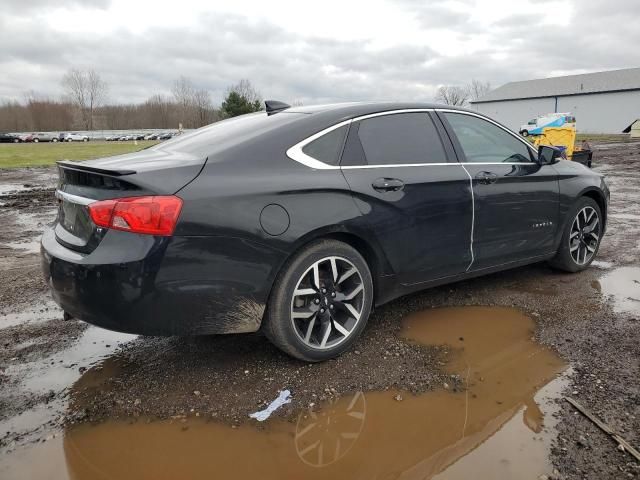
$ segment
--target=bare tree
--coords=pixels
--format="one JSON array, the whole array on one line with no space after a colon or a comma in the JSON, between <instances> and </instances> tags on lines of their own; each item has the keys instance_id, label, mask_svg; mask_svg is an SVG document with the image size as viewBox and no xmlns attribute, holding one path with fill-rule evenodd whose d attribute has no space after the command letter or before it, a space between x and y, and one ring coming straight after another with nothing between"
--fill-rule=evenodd
<instances>
[{"instance_id":1,"label":"bare tree","mask_svg":"<svg viewBox=\"0 0 640 480\"><path fill-rule=\"evenodd\" d=\"M467 86L467 90L471 101L475 101L484 96L491 90L491 86L490 82L484 82L473 78Z\"/></svg>"},{"instance_id":2,"label":"bare tree","mask_svg":"<svg viewBox=\"0 0 640 480\"><path fill-rule=\"evenodd\" d=\"M231 86L227 88L226 97L229 93L234 92L245 99L248 103L253 104L260 104L262 100L261 94L256 90L248 79L242 79L236 84Z\"/></svg>"},{"instance_id":3,"label":"bare tree","mask_svg":"<svg viewBox=\"0 0 640 480\"><path fill-rule=\"evenodd\" d=\"M194 98L196 93L196 89L190 80L184 76L180 76L174 83L172 90L172 92L179 108L179 117L178 122L187 128L193 127L195 123L196 111Z\"/></svg>"},{"instance_id":4,"label":"bare tree","mask_svg":"<svg viewBox=\"0 0 640 480\"><path fill-rule=\"evenodd\" d=\"M190 80L184 76L180 76L174 83L172 90L174 96L177 103L185 107L189 106L192 102L193 97L195 92L195 88Z\"/></svg>"},{"instance_id":5,"label":"bare tree","mask_svg":"<svg viewBox=\"0 0 640 480\"><path fill-rule=\"evenodd\" d=\"M103 104L106 99L108 88L106 82L102 80L99 74L93 70L86 71L86 81L87 95L89 119L89 130L93 130L94 113L95 109Z\"/></svg>"},{"instance_id":6,"label":"bare tree","mask_svg":"<svg viewBox=\"0 0 640 480\"><path fill-rule=\"evenodd\" d=\"M469 98L469 94L466 88L455 86L447 86L445 85L438 88L435 98L436 101L443 104L457 106L462 106L466 104Z\"/></svg>"},{"instance_id":7,"label":"bare tree","mask_svg":"<svg viewBox=\"0 0 640 480\"><path fill-rule=\"evenodd\" d=\"M79 109L85 129L93 130L93 118L95 109L105 101L108 89L108 86L94 70L90 70L86 72L76 69L70 69L64 76L62 80L62 84L71 100L74 105Z\"/></svg>"},{"instance_id":8,"label":"bare tree","mask_svg":"<svg viewBox=\"0 0 640 480\"><path fill-rule=\"evenodd\" d=\"M86 97L86 81L83 73L77 69L70 69L64 76L62 80L62 84L71 101L76 107L82 116L82 120L86 127L85 118L86 104L87 106Z\"/></svg>"},{"instance_id":9,"label":"bare tree","mask_svg":"<svg viewBox=\"0 0 640 480\"><path fill-rule=\"evenodd\" d=\"M213 109L211 97L208 91L202 89L194 92L193 99L194 106L196 117L196 126L200 127L211 123L213 119L212 116Z\"/></svg>"}]
</instances>

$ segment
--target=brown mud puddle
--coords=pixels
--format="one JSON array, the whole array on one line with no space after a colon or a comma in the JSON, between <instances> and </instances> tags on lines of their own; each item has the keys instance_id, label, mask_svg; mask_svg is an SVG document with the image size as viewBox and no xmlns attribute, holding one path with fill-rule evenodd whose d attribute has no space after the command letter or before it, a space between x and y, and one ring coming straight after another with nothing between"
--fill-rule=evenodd
<instances>
[{"instance_id":1,"label":"brown mud puddle","mask_svg":"<svg viewBox=\"0 0 640 480\"><path fill-rule=\"evenodd\" d=\"M402 336L413 342L450 345L451 360L445 367L453 375L459 375L468 388L457 392L447 385L436 391L417 396L405 392L389 391L365 393L360 392L302 410L293 419L272 418L261 424L250 421L236 428L196 417L153 422L140 418L127 422L108 422L96 425L86 424L69 428L61 436L36 446L18 450L0 462L0 478L146 479L205 478L272 479L420 479L437 478L458 479L485 478L535 479L551 470L547 458L552 436L554 402L567 381L559 375L566 367L551 351L532 342L533 320L514 309L483 307L435 309L413 315L405 321ZM78 381L78 388L84 388L92 375L92 369Z\"/></svg>"}]
</instances>

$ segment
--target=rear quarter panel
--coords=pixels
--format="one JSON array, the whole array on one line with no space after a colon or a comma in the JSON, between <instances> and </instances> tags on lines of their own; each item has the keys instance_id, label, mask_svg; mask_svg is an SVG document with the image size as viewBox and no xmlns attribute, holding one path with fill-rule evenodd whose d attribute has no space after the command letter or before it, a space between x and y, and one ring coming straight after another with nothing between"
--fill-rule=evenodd
<instances>
[{"instance_id":1,"label":"rear quarter panel","mask_svg":"<svg viewBox=\"0 0 640 480\"><path fill-rule=\"evenodd\" d=\"M200 237L199 246L202 250L202 263L189 266L191 270L199 268L203 271L190 278L204 278L211 269L230 269L226 274L219 271L214 274L221 279L225 275L236 280L234 289L239 295L250 294L258 303L265 303L277 274L291 254L307 242L326 234L337 232L351 233L363 238L370 237L354 201L349 187L340 170L313 170L288 158L282 153L274 159L263 152L254 151L242 154L237 152L230 158L210 159L201 174L178 194L185 201L174 237ZM275 235L266 232L261 223L261 213L268 205L278 205L285 210L288 221L284 232ZM234 270L239 268L251 274L239 276Z\"/></svg>"}]
</instances>

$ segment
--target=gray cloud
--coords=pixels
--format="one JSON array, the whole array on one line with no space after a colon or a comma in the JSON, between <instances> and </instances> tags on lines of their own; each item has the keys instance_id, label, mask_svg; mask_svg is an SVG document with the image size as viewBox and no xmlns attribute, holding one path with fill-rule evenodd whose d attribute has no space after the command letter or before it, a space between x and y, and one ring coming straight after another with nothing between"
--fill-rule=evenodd
<instances>
[{"instance_id":1,"label":"gray cloud","mask_svg":"<svg viewBox=\"0 0 640 480\"><path fill-rule=\"evenodd\" d=\"M249 78L265 97L309 103L372 99L431 100L438 84L464 84L472 78L488 81L497 86L507 81L549 76L553 72L591 71L640 65L640 52L632 47L640 43L640 31L635 25L640 15L640 3L630 0L617 2L614 10L596 0L576 1L568 27L542 24L539 18L516 14L489 25L478 25L467 15L449 11L440 3L428 4L414 0L403 0L398 7L406 9L424 30L448 27L464 40L484 39L490 47L467 54L448 56L429 47L402 43L390 48L375 48L374 42L309 37L290 32L273 22L228 14L206 14L187 28L150 27L139 35L123 29L108 34L63 32L45 27L38 16L14 10L0 12L0 99L19 98L29 89L54 97L63 93L59 82L66 70L72 67L97 69L109 84L111 101L141 101L156 93L168 93L174 80L181 74L190 78L198 87L208 89L219 103L227 86L242 78ZM93 7L102 8L109 2L95 1Z\"/></svg>"},{"instance_id":2,"label":"gray cloud","mask_svg":"<svg viewBox=\"0 0 640 480\"><path fill-rule=\"evenodd\" d=\"M57 8L69 8L78 7L107 9L111 3L111 0L57 0L54 4L49 0L3 0L2 5L3 12L8 13L19 13L24 14L28 12L39 11L50 9L53 5Z\"/></svg>"}]
</instances>

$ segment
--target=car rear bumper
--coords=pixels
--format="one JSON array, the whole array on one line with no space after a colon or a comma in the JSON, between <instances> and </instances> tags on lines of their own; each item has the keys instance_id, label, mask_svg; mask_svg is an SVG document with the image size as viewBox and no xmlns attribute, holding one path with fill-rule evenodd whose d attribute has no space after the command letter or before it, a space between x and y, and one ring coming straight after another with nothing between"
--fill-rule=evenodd
<instances>
[{"instance_id":1,"label":"car rear bumper","mask_svg":"<svg viewBox=\"0 0 640 480\"><path fill-rule=\"evenodd\" d=\"M273 275L272 264L278 260L272 252L234 238L224 237L156 237L109 230L98 247L91 254L81 254L59 244L52 229L48 229L42 237L41 246L43 272L56 303L73 317L104 328L123 332L150 335L189 335L248 332L256 331L260 326Z\"/></svg>"}]
</instances>

